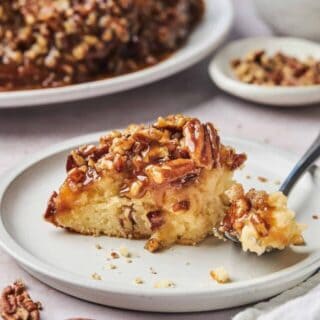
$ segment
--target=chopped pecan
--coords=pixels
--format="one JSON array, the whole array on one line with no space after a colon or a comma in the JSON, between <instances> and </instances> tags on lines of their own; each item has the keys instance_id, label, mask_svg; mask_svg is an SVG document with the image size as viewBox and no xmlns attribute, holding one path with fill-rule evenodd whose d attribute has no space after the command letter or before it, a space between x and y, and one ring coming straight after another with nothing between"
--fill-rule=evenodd
<instances>
[{"instance_id":1,"label":"chopped pecan","mask_svg":"<svg viewBox=\"0 0 320 320\"><path fill-rule=\"evenodd\" d=\"M173 211L178 211L182 210L185 211L189 210L190 206L190 201L186 200L184 200L177 202L173 207Z\"/></svg>"},{"instance_id":2,"label":"chopped pecan","mask_svg":"<svg viewBox=\"0 0 320 320\"><path fill-rule=\"evenodd\" d=\"M246 194L246 198L248 198L250 202L252 207L256 210L265 210L269 207L268 202L268 196L267 192L263 191L258 191L254 189L250 189Z\"/></svg>"},{"instance_id":3,"label":"chopped pecan","mask_svg":"<svg viewBox=\"0 0 320 320\"><path fill-rule=\"evenodd\" d=\"M267 54L264 50L259 50L248 53L244 59L237 59L231 62L231 66L235 74L240 81L251 84L275 86L293 86L314 85L320 83L320 74L319 70L320 62L312 58L300 60L292 56L285 55L284 53L279 52L273 55L269 56Z\"/></svg>"},{"instance_id":4,"label":"chopped pecan","mask_svg":"<svg viewBox=\"0 0 320 320\"><path fill-rule=\"evenodd\" d=\"M158 229L164 224L165 220L164 213L160 210L156 210L158 211L152 211L147 214L147 217L151 225L151 230L154 231Z\"/></svg>"},{"instance_id":5,"label":"chopped pecan","mask_svg":"<svg viewBox=\"0 0 320 320\"><path fill-rule=\"evenodd\" d=\"M13 285L9 286L3 290L1 297L1 315L4 320L39 320L40 316L41 304L38 302L33 302L29 295L25 286L21 281L16 281Z\"/></svg>"},{"instance_id":6,"label":"chopped pecan","mask_svg":"<svg viewBox=\"0 0 320 320\"><path fill-rule=\"evenodd\" d=\"M220 151L220 163L231 170L234 170L242 166L245 161L246 161L247 157L245 154L237 154L233 149L229 147L221 146Z\"/></svg>"},{"instance_id":7,"label":"chopped pecan","mask_svg":"<svg viewBox=\"0 0 320 320\"><path fill-rule=\"evenodd\" d=\"M253 214L250 219L252 223L255 227L255 228L261 237L262 235L263 237L268 235L268 231L270 227L267 223L262 217L257 214Z\"/></svg>"},{"instance_id":8,"label":"chopped pecan","mask_svg":"<svg viewBox=\"0 0 320 320\"><path fill-rule=\"evenodd\" d=\"M171 115L164 118L163 117L159 117L154 125L155 128L164 129L168 129L171 131L177 132L182 131L184 124L190 119L182 115Z\"/></svg>"},{"instance_id":9,"label":"chopped pecan","mask_svg":"<svg viewBox=\"0 0 320 320\"><path fill-rule=\"evenodd\" d=\"M74 183L80 183L84 181L86 177L86 174L85 170L81 170L80 168L76 167L74 168L68 172L68 178Z\"/></svg>"},{"instance_id":10,"label":"chopped pecan","mask_svg":"<svg viewBox=\"0 0 320 320\"><path fill-rule=\"evenodd\" d=\"M200 169L196 167L194 161L187 159L177 159L175 160L168 161L163 164L157 165L149 165L145 170L151 182L158 184L171 183L177 181L184 181L184 178L193 177L198 177L200 174Z\"/></svg>"}]
</instances>

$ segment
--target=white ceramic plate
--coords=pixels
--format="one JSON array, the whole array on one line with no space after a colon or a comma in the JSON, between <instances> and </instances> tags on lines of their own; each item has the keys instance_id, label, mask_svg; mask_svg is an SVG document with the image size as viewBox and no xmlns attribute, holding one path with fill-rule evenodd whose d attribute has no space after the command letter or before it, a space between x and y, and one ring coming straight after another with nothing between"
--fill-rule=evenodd
<instances>
[{"instance_id":1,"label":"white ceramic plate","mask_svg":"<svg viewBox=\"0 0 320 320\"><path fill-rule=\"evenodd\" d=\"M20 106L27 106L44 105L82 99L115 93L147 84L151 83L169 76L189 67L202 59L210 53L221 43L228 33L232 24L233 18L233 8L230 0L205 0L206 8L204 19L195 29L187 43L179 50L169 58L161 63L149 68L133 73L104 80L90 82L58 88L33 90L9 92L0 92L0 107L4 108Z\"/></svg>"},{"instance_id":2,"label":"white ceramic plate","mask_svg":"<svg viewBox=\"0 0 320 320\"><path fill-rule=\"evenodd\" d=\"M0 179L0 246L25 269L35 277L49 285L68 294L90 301L106 305L136 310L170 312L183 312L200 311L231 307L249 303L272 296L297 284L307 277L320 266L320 220L313 220L312 215L319 211L319 184L308 175L301 180L290 197L290 206L298 212L298 220L309 225L305 235L307 245L303 247L293 247L284 251L267 254L261 257L243 252L236 246L213 239L208 239L197 247L183 246L175 246L158 254L152 254L143 249L145 241L118 239L107 237L91 237L70 233L54 227L43 220L42 216L49 196L53 190L58 188L65 176L65 161L68 150L80 144L96 142L100 134L88 135L52 147L30 158ZM282 180L296 161L296 157L269 146L232 138L225 141L250 155L246 169L238 174L237 178L248 187L253 186L270 190L277 190L276 180ZM224 265L233 280L230 284L218 285L209 277L209 270ZM121 245L125 245L133 255L131 264L127 263L125 257L107 262L107 256L114 250L119 249ZM176 288L154 289L154 283L160 280L171 280L176 284ZM264 176L269 178L269 183L260 183L256 176ZM101 281L90 279L94 271L103 277ZM136 277L141 277L145 282L138 286L133 282ZM113 270L106 269L109 263L115 264L118 268ZM95 244L100 244L104 249L98 250ZM150 267L154 268L157 274L150 273ZM245 178L248 173L253 177L249 180Z\"/></svg>"},{"instance_id":3,"label":"white ceramic plate","mask_svg":"<svg viewBox=\"0 0 320 320\"><path fill-rule=\"evenodd\" d=\"M242 83L238 80L234 76L229 63L234 59L243 57L249 52L256 50L263 49L269 54L273 54L279 51L283 52L301 59L305 59L311 56L320 60L320 45L310 41L293 38L271 37L259 37L257 38L251 38L235 41L227 45L219 51L212 61L209 67L209 73L213 81L223 90L231 94L251 101L271 105L284 106L304 106L310 104L320 102L320 85L289 87L272 87Z\"/></svg>"}]
</instances>

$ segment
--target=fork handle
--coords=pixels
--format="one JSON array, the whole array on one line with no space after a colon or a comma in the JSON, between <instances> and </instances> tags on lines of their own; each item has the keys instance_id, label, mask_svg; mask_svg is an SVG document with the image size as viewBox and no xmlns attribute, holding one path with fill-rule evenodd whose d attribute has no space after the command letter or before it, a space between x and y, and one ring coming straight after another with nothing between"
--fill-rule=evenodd
<instances>
[{"instance_id":1,"label":"fork handle","mask_svg":"<svg viewBox=\"0 0 320 320\"><path fill-rule=\"evenodd\" d=\"M299 161L292 170L286 179L281 186L279 190L280 191L287 196L288 196L291 190L299 179L307 170L320 156L320 131L317 137L313 143Z\"/></svg>"}]
</instances>

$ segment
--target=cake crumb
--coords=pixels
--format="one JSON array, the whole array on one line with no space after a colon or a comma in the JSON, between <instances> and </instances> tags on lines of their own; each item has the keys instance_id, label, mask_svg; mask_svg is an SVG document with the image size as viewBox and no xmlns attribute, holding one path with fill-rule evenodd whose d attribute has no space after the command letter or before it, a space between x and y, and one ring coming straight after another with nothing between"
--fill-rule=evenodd
<instances>
[{"instance_id":1,"label":"cake crumb","mask_svg":"<svg viewBox=\"0 0 320 320\"><path fill-rule=\"evenodd\" d=\"M268 179L262 176L259 176L257 177L260 182L264 183L268 182Z\"/></svg>"},{"instance_id":2,"label":"cake crumb","mask_svg":"<svg viewBox=\"0 0 320 320\"><path fill-rule=\"evenodd\" d=\"M134 279L134 283L138 285L145 283L144 282L142 278L138 277Z\"/></svg>"},{"instance_id":3,"label":"cake crumb","mask_svg":"<svg viewBox=\"0 0 320 320\"><path fill-rule=\"evenodd\" d=\"M298 235L300 236L297 236L294 238L292 243L294 244L292 245L299 246L303 246L305 245L305 241L303 236L302 235Z\"/></svg>"},{"instance_id":4,"label":"cake crumb","mask_svg":"<svg viewBox=\"0 0 320 320\"><path fill-rule=\"evenodd\" d=\"M153 269L155 268L151 267L149 269L152 274L157 274L157 272Z\"/></svg>"},{"instance_id":5,"label":"cake crumb","mask_svg":"<svg viewBox=\"0 0 320 320\"><path fill-rule=\"evenodd\" d=\"M127 258L131 257L131 255L127 247L123 246L122 245L119 249L120 255L124 257L128 257Z\"/></svg>"},{"instance_id":6,"label":"cake crumb","mask_svg":"<svg viewBox=\"0 0 320 320\"><path fill-rule=\"evenodd\" d=\"M217 282L221 284L228 283L226 282L230 282L230 278L226 270L222 267L219 267L211 271L210 272L210 276Z\"/></svg>"},{"instance_id":7,"label":"cake crumb","mask_svg":"<svg viewBox=\"0 0 320 320\"><path fill-rule=\"evenodd\" d=\"M102 248L103 247L99 244L97 244L95 245L96 249L101 250Z\"/></svg>"},{"instance_id":8,"label":"cake crumb","mask_svg":"<svg viewBox=\"0 0 320 320\"><path fill-rule=\"evenodd\" d=\"M281 183L281 181L279 180L275 180L274 184L275 182L275 185L280 185Z\"/></svg>"},{"instance_id":9,"label":"cake crumb","mask_svg":"<svg viewBox=\"0 0 320 320\"><path fill-rule=\"evenodd\" d=\"M91 276L92 279L97 280L102 280L102 277L97 273L93 273Z\"/></svg>"},{"instance_id":10,"label":"cake crumb","mask_svg":"<svg viewBox=\"0 0 320 320\"><path fill-rule=\"evenodd\" d=\"M154 286L156 288L174 288L176 286L174 282L170 280L161 280L157 282L156 282Z\"/></svg>"},{"instance_id":11,"label":"cake crumb","mask_svg":"<svg viewBox=\"0 0 320 320\"><path fill-rule=\"evenodd\" d=\"M108 267L111 271L112 270L117 269L117 266L113 264L109 264Z\"/></svg>"},{"instance_id":12,"label":"cake crumb","mask_svg":"<svg viewBox=\"0 0 320 320\"><path fill-rule=\"evenodd\" d=\"M248 173L246 176L246 180L247 178L248 180L252 178L251 177Z\"/></svg>"},{"instance_id":13,"label":"cake crumb","mask_svg":"<svg viewBox=\"0 0 320 320\"><path fill-rule=\"evenodd\" d=\"M128 263L132 263L133 262L132 259L128 259L130 258L126 259L127 264Z\"/></svg>"},{"instance_id":14,"label":"cake crumb","mask_svg":"<svg viewBox=\"0 0 320 320\"><path fill-rule=\"evenodd\" d=\"M111 252L111 257L114 259L119 259L120 256L119 255L117 252Z\"/></svg>"},{"instance_id":15,"label":"cake crumb","mask_svg":"<svg viewBox=\"0 0 320 320\"><path fill-rule=\"evenodd\" d=\"M315 214L316 215L312 215L312 217L314 220L318 220L319 218L319 216Z\"/></svg>"},{"instance_id":16,"label":"cake crumb","mask_svg":"<svg viewBox=\"0 0 320 320\"><path fill-rule=\"evenodd\" d=\"M190 262L186 262L186 266L190 266L192 264Z\"/></svg>"}]
</instances>

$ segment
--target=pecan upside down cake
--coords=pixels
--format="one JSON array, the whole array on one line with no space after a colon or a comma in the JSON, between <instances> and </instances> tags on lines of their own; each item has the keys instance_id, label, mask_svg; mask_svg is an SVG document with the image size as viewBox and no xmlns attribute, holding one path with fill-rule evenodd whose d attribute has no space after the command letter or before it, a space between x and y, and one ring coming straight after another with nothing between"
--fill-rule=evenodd
<instances>
[{"instance_id":1,"label":"pecan upside down cake","mask_svg":"<svg viewBox=\"0 0 320 320\"><path fill-rule=\"evenodd\" d=\"M151 66L163 60L176 50L185 42L195 26L202 18L204 7L203 0L0 0L0 91L22 89L47 88L61 86L115 76L135 71L145 67Z\"/></svg>"},{"instance_id":2,"label":"pecan upside down cake","mask_svg":"<svg viewBox=\"0 0 320 320\"><path fill-rule=\"evenodd\" d=\"M234 171L243 165L246 159L246 154L239 154L233 149L221 143L217 131L211 123L201 123L198 119L178 115L159 118L152 126L132 125L122 132L115 131L101 137L99 145L85 145L71 152L66 163L67 176L58 193L54 192L48 203L45 219L53 224L82 234L93 235L103 235L136 239L147 239L146 247L151 253L176 243L194 245L213 234L228 232L240 240L244 249L260 254L272 248L282 248L302 241L301 228L294 220L294 213L287 209L285 197L279 193L271 194L250 190L246 195L241 185L232 180Z\"/></svg>"}]
</instances>

